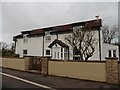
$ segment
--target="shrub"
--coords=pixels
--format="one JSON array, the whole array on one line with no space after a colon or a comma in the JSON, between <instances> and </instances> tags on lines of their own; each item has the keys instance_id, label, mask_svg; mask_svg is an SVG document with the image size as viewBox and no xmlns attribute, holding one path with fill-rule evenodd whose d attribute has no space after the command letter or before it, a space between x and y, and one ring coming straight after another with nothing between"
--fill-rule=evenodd
<instances>
[{"instance_id":1,"label":"shrub","mask_svg":"<svg viewBox=\"0 0 120 90\"><path fill-rule=\"evenodd\" d=\"M19 54L15 54L14 51L8 50L3 50L1 51L0 49L0 53L2 53L2 57L10 57L14 58L15 57L19 57Z\"/></svg>"}]
</instances>

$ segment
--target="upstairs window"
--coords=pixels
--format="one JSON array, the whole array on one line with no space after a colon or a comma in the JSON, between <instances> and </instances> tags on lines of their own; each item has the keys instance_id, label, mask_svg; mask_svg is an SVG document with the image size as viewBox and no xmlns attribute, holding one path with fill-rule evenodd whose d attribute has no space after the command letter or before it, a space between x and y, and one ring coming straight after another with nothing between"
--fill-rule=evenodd
<instances>
[{"instance_id":1,"label":"upstairs window","mask_svg":"<svg viewBox=\"0 0 120 90\"><path fill-rule=\"evenodd\" d=\"M46 42L52 41L51 40L51 36L50 32L52 31L45 31L45 38Z\"/></svg>"},{"instance_id":2,"label":"upstairs window","mask_svg":"<svg viewBox=\"0 0 120 90\"><path fill-rule=\"evenodd\" d=\"M23 35L23 42L25 43L29 42L28 41L27 35Z\"/></svg>"},{"instance_id":3,"label":"upstairs window","mask_svg":"<svg viewBox=\"0 0 120 90\"><path fill-rule=\"evenodd\" d=\"M46 36L46 41L51 41L51 36L49 35L50 36Z\"/></svg>"}]
</instances>

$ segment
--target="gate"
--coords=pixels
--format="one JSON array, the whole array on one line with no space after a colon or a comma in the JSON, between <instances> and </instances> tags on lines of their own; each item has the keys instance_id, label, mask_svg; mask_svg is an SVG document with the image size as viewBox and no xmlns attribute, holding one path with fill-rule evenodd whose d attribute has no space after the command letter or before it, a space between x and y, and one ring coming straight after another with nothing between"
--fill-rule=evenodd
<instances>
[{"instance_id":1,"label":"gate","mask_svg":"<svg viewBox=\"0 0 120 90\"><path fill-rule=\"evenodd\" d=\"M37 56L33 57L30 61L30 65L29 70L36 70L41 72L41 57L38 57Z\"/></svg>"}]
</instances>

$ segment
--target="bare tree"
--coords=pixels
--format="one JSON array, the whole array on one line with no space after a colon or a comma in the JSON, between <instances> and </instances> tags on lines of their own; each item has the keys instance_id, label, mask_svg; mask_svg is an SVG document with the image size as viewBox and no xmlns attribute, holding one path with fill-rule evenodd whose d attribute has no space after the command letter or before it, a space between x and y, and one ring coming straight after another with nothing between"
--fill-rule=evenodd
<instances>
[{"instance_id":1,"label":"bare tree","mask_svg":"<svg viewBox=\"0 0 120 90\"><path fill-rule=\"evenodd\" d=\"M4 50L8 48L8 44L4 42L0 42L0 50Z\"/></svg>"},{"instance_id":2,"label":"bare tree","mask_svg":"<svg viewBox=\"0 0 120 90\"><path fill-rule=\"evenodd\" d=\"M11 45L11 49L14 53L15 51L15 43L12 43Z\"/></svg>"},{"instance_id":3,"label":"bare tree","mask_svg":"<svg viewBox=\"0 0 120 90\"><path fill-rule=\"evenodd\" d=\"M102 27L103 41L105 43L109 43L109 44L113 42L110 42L114 39L115 40L113 44L118 45L118 52L120 52L120 28L119 24L118 26L113 25L115 26L112 26L112 28L110 28L106 25ZM120 60L120 53L119 54L119 62Z\"/></svg>"},{"instance_id":4,"label":"bare tree","mask_svg":"<svg viewBox=\"0 0 120 90\"><path fill-rule=\"evenodd\" d=\"M118 31L118 27L114 25L113 27L109 28L110 27L106 25L105 24L102 28L103 42L105 43L109 43L110 44L112 40L116 38Z\"/></svg>"},{"instance_id":5,"label":"bare tree","mask_svg":"<svg viewBox=\"0 0 120 90\"><path fill-rule=\"evenodd\" d=\"M93 31L86 31L79 29L81 28L76 28L71 35L66 36L65 39L68 43L69 44L71 45L73 49L74 55L79 55L79 60L86 60L87 61L89 57L92 57L95 50L95 46L97 43L97 41L95 37L94 36L95 32Z\"/></svg>"}]
</instances>

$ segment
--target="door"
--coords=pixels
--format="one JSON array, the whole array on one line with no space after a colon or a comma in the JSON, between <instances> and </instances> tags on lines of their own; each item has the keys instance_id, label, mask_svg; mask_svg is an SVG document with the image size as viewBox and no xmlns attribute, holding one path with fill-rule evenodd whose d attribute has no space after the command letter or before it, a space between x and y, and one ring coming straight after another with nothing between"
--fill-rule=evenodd
<instances>
[{"instance_id":1,"label":"door","mask_svg":"<svg viewBox=\"0 0 120 90\"><path fill-rule=\"evenodd\" d=\"M60 48L58 47L54 47L53 50L53 57L52 55L53 59L60 59Z\"/></svg>"}]
</instances>

